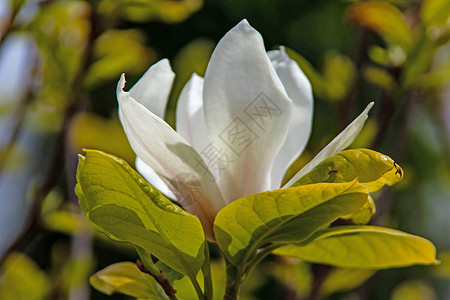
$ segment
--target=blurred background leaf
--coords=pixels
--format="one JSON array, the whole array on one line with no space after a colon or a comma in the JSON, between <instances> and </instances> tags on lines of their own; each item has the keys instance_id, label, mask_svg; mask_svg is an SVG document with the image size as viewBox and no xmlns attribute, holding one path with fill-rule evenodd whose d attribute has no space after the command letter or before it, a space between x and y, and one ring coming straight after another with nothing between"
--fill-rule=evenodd
<instances>
[{"instance_id":1,"label":"blurred background leaf","mask_svg":"<svg viewBox=\"0 0 450 300\"><path fill-rule=\"evenodd\" d=\"M0 281L0 295L2 295L2 299L9 300L43 300L49 297L51 285L45 274L34 261L24 254L16 252L9 255L2 266Z\"/></svg>"}]
</instances>

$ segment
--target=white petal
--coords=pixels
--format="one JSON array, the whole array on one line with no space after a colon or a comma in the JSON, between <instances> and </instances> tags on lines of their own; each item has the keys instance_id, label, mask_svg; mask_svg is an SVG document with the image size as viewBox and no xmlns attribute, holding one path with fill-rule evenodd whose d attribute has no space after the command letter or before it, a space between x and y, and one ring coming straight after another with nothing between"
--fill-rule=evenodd
<instances>
[{"instance_id":1,"label":"white petal","mask_svg":"<svg viewBox=\"0 0 450 300\"><path fill-rule=\"evenodd\" d=\"M203 109L203 102L202 98L203 88L203 78L194 73L190 79L186 84L181 93L177 103L176 122L177 131L182 137L188 141L197 152L201 152L206 147L209 142L208 135L206 128L205 119Z\"/></svg>"},{"instance_id":2,"label":"white petal","mask_svg":"<svg viewBox=\"0 0 450 300\"><path fill-rule=\"evenodd\" d=\"M213 177L196 151L176 132L165 122L131 97L130 93L123 91L125 77L123 73L117 87L117 96L119 103L119 112L123 126L131 146L138 156L157 173L160 178L166 183L184 209L198 216L201 221L208 236L212 238L212 226L215 215L225 204Z\"/></svg>"},{"instance_id":3,"label":"white petal","mask_svg":"<svg viewBox=\"0 0 450 300\"><path fill-rule=\"evenodd\" d=\"M368 116L368 113L374 103L372 102L367 105L365 110L350 124L337 136L318 154L305 166L287 183L282 187L284 188L288 187L295 183L299 179L305 175L309 172L316 166L324 160L342 151L348 147L354 140L356 138L363 127Z\"/></svg>"},{"instance_id":4,"label":"white petal","mask_svg":"<svg viewBox=\"0 0 450 300\"><path fill-rule=\"evenodd\" d=\"M210 167L217 181L226 201L230 202L244 196L270 189L270 170L276 155L285 139L291 116L292 102L287 95L266 53L261 35L244 20L227 33L218 44L212 56L205 75L203 97L204 111L207 128L211 143L202 152L205 161Z\"/></svg>"},{"instance_id":5,"label":"white petal","mask_svg":"<svg viewBox=\"0 0 450 300\"><path fill-rule=\"evenodd\" d=\"M175 195L171 192L169 188L150 166L149 166L138 157L137 156L135 164L136 166L136 170L153 186L166 196L172 199L176 199Z\"/></svg>"},{"instance_id":6,"label":"white petal","mask_svg":"<svg viewBox=\"0 0 450 300\"><path fill-rule=\"evenodd\" d=\"M171 69L169 61L167 59L163 59L151 66L144 74L135 85L131 88L129 92L132 97L141 104L145 106L149 110L159 117L163 119L164 117L168 99L175 74ZM137 156L136 167L139 173L149 182L162 193L171 198L175 198L173 194L162 180L155 172L138 157Z\"/></svg>"},{"instance_id":7,"label":"white petal","mask_svg":"<svg viewBox=\"0 0 450 300\"><path fill-rule=\"evenodd\" d=\"M286 139L282 147L276 157L272 169L272 174L271 189L276 189L280 187L284 174L288 168L303 151L306 145L310 135L312 125L313 109L313 102L312 89L308 80L299 67L296 62L289 58L285 52L284 47L280 47L280 50L272 51L267 53L289 97L293 102L292 116Z\"/></svg>"},{"instance_id":8,"label":"white petal","mask_svg":"<svg viewBox=\"0 0 450 300\"><path fill-rule=\"evenodd\" d=\"M163 59L149 68L135 85L129 91L130 95L137 101L160 118L164 118L166 108L169 95L175 75L171 68L168 59Z\"/></svg>"}]
</instances>

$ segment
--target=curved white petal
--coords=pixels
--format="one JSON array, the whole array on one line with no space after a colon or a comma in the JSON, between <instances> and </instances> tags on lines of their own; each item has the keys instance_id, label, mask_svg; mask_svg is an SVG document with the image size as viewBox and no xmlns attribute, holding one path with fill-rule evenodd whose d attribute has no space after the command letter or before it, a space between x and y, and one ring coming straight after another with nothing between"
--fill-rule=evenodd
<instances>
[{"instance_id":1,"label":"curved white petal","mask_svg":"<svg viewBox=\"0 0 450 300\"><path fill-rule=\"evenodd\" d=\"M205 119L203 111L203 102L202 98L203 88L203 78L194 73L190 79L186 84L181 93L177 103L176 120L176 124L177 132L192 145L195 150L200 153L206 147L209 142L208 135L206 128Z\"/></svg>"},{"instance_id":2,"label":"curved white petal","mask_svg":"<svg viewBox=\"0 0 450 300\"><path fill-rule=\"evenodd\" d=\"M213 53L207 69L204 81L203 99L204 111L207 129L211 142L203 152L208 154L205 160L219 183L220 188L226 202L230 202L244 196L270 189L270 170L274 159L286 137L291 115L292 104L266 53L261 35L249 25L248 21L243 20L223 37Z\"/></svg>"},{"instance_id":3,"label":"curved white petal","mask_svg":"<svg viewBox=\"0 0 450 300\"><path fill-rule=\"evenodd\" d=\"M131 146L138 156L157 173L160 178L166 183L184 209L198 216L201 221L208 236L213 239L212 226L215 215L225 204L213 177L196 151L176 132L165 122L131 97L130 93L123 91L125 77L123 73L117 87L117 96L119 104L119 112L123 126Z\"/></svg>"},{"instance_id":4,"label":"curved white petal","mask_svg":"<svg viewBox=\"0 0 450 300\"><path fill-rule=\"evenodd\" d=\"M136 169L149 183L166 196L172 199L176 199L175 195L171 192L169 188L150 166L147 165L143 160L138 157L136 159Z\"/></svg>"},{"instance_id":5,"label":"curved white petal","mask_svg":"<svg viewBox=\"0 0 450 300\"><path fill-rule=\"evenodd\" d=\"M167 104L168 98L170 93L175 75L171 68L168 59L163 59L151 66L138 81L129 91L130 95L137 101L163 120Z\"/></svg>"},{"instance_id":6,"label":"curved white petal","mask_svg":"<svg viewBox=\"0 0 450 300\"><path fill-rule=\"evenodd\" d=\"M290 180L282 187L284 188L288 187L295 183L299 179L305 175L309 172L316 166L324 160L342 151L348 147L354 140L356 138L363 127L368 116L368 112L374 104L374 102L370 102L367 106L363 112L350 124L337 136L320 152Z\"/></svg>"},{"instance_id":7,"label":"curved white petal","mask_svg":"<svg viewBox=\"0 0 450 300\"><path fill-rule=\"evenodd\" d=\"M273 51L269 51L268 55L289 97L293 102L292 116L286 139L275 159L271 173L272 178L271 183L271 189L276 189L280 187L284 174L288 168L303 151L309 138L311 132L313 112L313 102L312 89L308 80L301 70L297 63L288 57L283 47L280 47L280 50Z\"/></svg>"},{"instance_id":8,"label":"curved white petal","mask_svg":"<svg viewBox=\"0 0 450 300\"><path fill-rule=\"evenodd\" d=\"M133 87L129 91L130 95L137 101L144 106L150 111L159 117L163 119L165 114L168 99L174 78L175 75L171 68L168 59L163 59L150 67ZM174 199L175 197L166 184L158 176L151 167L146 164L138 157L136 159L136 169L146 180L161 192L167 196Z\"/></svg>"}]
</instances>

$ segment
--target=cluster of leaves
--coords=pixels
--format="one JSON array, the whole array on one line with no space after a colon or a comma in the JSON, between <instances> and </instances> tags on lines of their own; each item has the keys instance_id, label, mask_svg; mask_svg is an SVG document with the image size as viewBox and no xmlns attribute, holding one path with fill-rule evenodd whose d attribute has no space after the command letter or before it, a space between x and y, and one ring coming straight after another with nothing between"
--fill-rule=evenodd
<instances>
[{"instance_id":1,"label":"cluster of leaves","mask_svg":"<svg viewBox=\"0 0 450 300\"><path fill-rule=\"evenodd\" d=\"M345 151L324 161L288 188L246 196L231 203L219 211L214 223L215 237L227 263L227 296L236 297L241 284L254 266L270 253L299 258L306 261L329 264L341 267L354 268L378 269L416 264L436 264L434 246L425 239L398 231L380 227L359 225L330 227L333 222L342 217L349 219L369 219L374 212L373 202L368 201L368 191L373 192L386 185L393 185L403 177L402 171L389 157L365 148ZM212 299L209 257L207 253L207 243L199 220L178 207L145 181L140 175L121 159L98 151L86 150L86 156L80 156L76 191L85 216L94 227L114 240L131 243L136 249L146 269L153 277L139 275L137 266L126 263L115 264L91 277L91 283L105 293L120 292L135 296L129 285L139 286L140 297L151 299L159 293L159 298L164 299L161 288L155 283L166 274L152 262L151 254L174 271L190 278L200 299ZM205 281L203 292L196 276L201 269ZM125 267L128 275L117 275Z\"/></svg>"}]
</instances>

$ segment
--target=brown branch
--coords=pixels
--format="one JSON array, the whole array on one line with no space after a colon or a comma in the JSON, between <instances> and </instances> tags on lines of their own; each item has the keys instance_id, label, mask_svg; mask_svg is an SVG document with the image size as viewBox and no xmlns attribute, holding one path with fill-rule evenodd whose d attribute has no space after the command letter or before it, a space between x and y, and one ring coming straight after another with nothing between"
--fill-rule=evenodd
<instances>
[{"instance_id":1,"label":"brown branch","mask_svg":"<svg viewBox=\"0 0 450 300\"><path fill-rule=\"evenodd\" d=\"M168 279L163 276L162 272L158 275L151 274L145 267L142 261L137 259L136 264L137 266L141 272L148 274L153 277L156 281L163 289L165 293L168 297L172 297L176 295L177 291L175 290L171 284Z\"/></svg>"}]
</instances>

